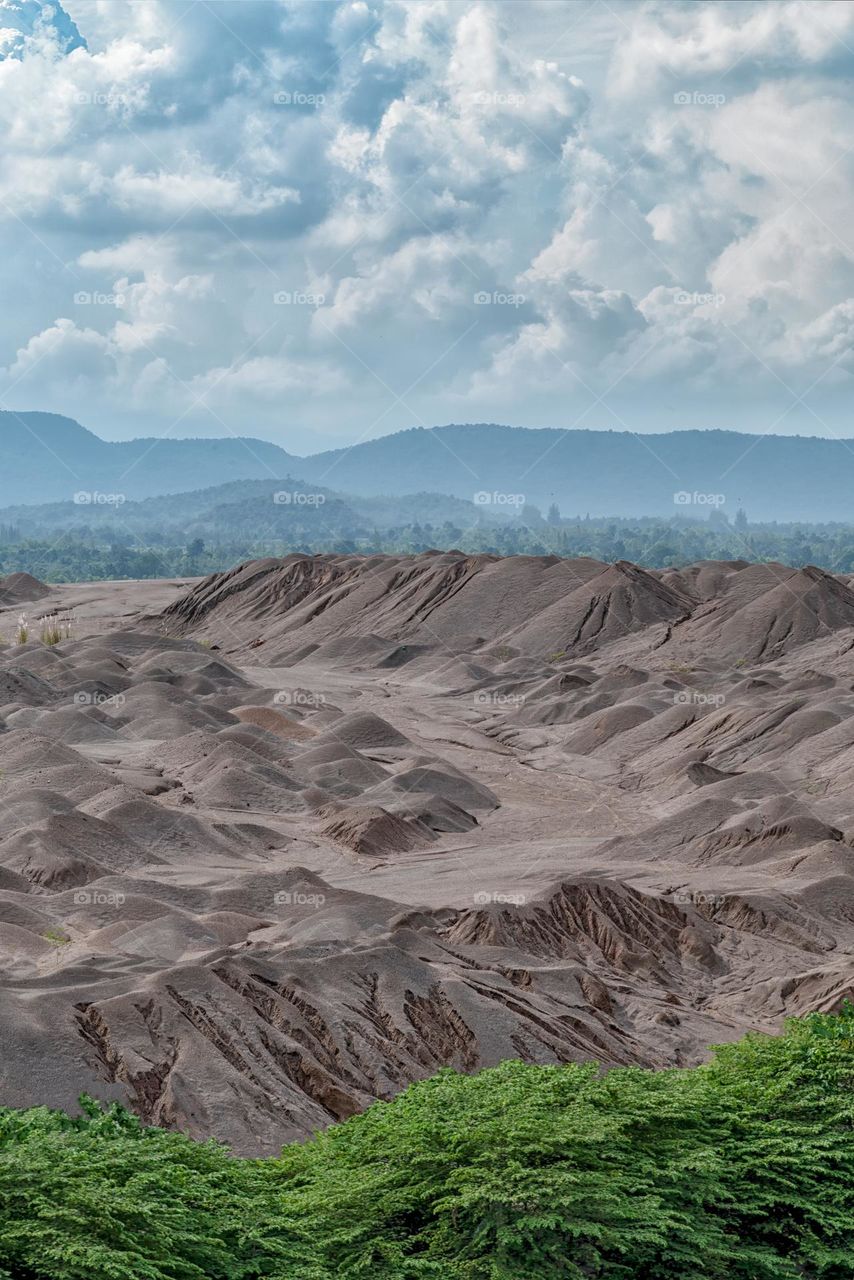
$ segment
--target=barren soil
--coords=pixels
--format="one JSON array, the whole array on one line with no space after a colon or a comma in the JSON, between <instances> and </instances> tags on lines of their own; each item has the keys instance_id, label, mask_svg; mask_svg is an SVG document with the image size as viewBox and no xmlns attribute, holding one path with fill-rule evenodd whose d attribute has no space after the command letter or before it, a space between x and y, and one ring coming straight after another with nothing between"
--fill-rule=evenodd
<instances>
[{"instance_id":1,"label":"barren soil","mask_svg":"<svg viewBox=\"0 0 854 1280\"><path fill-rule=\"evenodd\" d=\"M239 1153L266 1154L448 1065L468 1072L511 1056L538 1063L583 1059L657 1066L700 1062L711 1043L781 1026L785 1015L835 1007L852 992L854 926L854 592L848 578L812 569L710 563L661 572L584 560L431 554L409 557L287 556L201 581L94 583L44 590L30 579L0 580L0 948L3 1104L73 1106L80 1092L122 1100L149 1121L227 1140ZM49 648L37 640L39 616L73 610L73 637ZM11 644L22 609L30 617L30 642Z\"/></svg>"}]
</instances>

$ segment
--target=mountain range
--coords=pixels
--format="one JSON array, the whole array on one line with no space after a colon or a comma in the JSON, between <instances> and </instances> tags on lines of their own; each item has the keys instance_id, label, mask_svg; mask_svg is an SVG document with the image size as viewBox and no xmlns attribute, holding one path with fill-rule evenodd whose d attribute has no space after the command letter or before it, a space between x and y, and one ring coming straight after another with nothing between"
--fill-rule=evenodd
<instances>
[{"instance_id":1,"label":"mountain range","mask_svg":"<svg viewBox=\"0 0 854 1280\"><path fill-rule=\"evenodd\" d=\"M448 522L463 529L506 522L518 513L516 508L482 507L471 501L434 493L363 497L346 494L286 476L280 479L235 480L209 487L139 499L83 502L71 500L41 504L19 504L0 508L0 528L10 541L63 534L103 532L108 536L117 531L149 540L182 542L200 537L213 540L245 539L254 544L266 540L336 539L371 535L372 531L404 527L417 522L438 526ZM110 499L117 495L97 492L92 497Z\"/></svg>"},{"instance_id":2,"label":"mountain range","mask_svg":"<svg viewBox=\"0 0 854 1280\"><path fill-rule=\"evenodd\" d=\"M235 479L267 479L286 475L293 470L291 456L274 444L262 440L238 438L200 439L141 438L126 442L106 442L71 418L49 413L0 411L0 505L60 502L87 495L97 506L99 497L118 494L135 499L216 485Z\"/></svg>"},{"instance_id":3,"label":"mountain range","mask_svg":"<svg viewBox=\"0 0 854 1280\"><path fill-rule=\"evenodd\" d=\"M854 449L850 441L798 436L753 435L723 430L694 430L645 435L610 431L539 429L480 424L411 429L324 453L299 458L271 442L249 437L177 439L151 437L124 442L106 442L72 419L51 413L0 412L0 506L80 500L96 505L112 494L136 500L243 480L272 480L293 477L307 484L359 496L443 493L479 506L485 514L501 515L525 502L543 506L556 502L564 514L662 516L680 514L703 516L716 509L731 515L743 507L752 520L850 522L854 503Z\"/></svg>"}]
</instances>

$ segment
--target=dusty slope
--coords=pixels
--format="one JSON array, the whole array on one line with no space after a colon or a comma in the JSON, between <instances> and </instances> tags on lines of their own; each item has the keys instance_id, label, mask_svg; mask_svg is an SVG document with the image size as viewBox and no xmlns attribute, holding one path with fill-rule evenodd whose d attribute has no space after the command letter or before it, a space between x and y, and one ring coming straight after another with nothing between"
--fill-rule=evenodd
<instances>
[{"instance_id":1,"label":"dusty slope","mask_svg":"<svg viewBox=\"0 0 854 1280\"><path fill-rule=\"evenodd\" d=\"M467 1071L511 1055L541 1062L579 1058L658 1065L699 1061L708 1043L779 1024L785 1013L835 1006L854 987L854 595L847 580L808 569L716 563L653 573L628 564L450 555L290 558L247 565L199 584L101 584L51 590L46 609L76 607L78 637L49 650L36 643L0 650L0 1010L4 1023L3 1102L72 1104L80 1090L127 1101L148 1119L226 1138L241 1152L269 1151L449 1063Z\"/></svg>"},{"instance_id":2,"label":"dusty slope","mask_svg":"<svg viewBox=\"0 0 854 1280\"><path fill-rule=\"evenodd\" d=\"M478 652L487 642L529 657L608 655L617 652L656 653L656 664L713 658L726 663L774 659L854 625L854 594L847 578L810 566L797 571L782 565L708 564L681 571L643 569L622 561L610 566L587 558L473 556L453 551L412 556L292 556L251 562L205 580L167 609L163 620L170 631L215 637L230 651L265 645L265 660L303 645L347 637L360 639L366 653L372 638Z\"/></svg>"}]
</instances>

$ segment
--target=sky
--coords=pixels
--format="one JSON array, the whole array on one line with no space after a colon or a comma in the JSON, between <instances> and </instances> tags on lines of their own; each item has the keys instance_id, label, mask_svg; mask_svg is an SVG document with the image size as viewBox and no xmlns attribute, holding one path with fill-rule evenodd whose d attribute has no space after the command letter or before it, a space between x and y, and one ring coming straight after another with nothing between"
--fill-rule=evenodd
<instances>
[{"instance_id":1,"label":"sky","mask_svg":"<svg viewBox=\"0 0 854 1280\"><path fill-rule=\"evenodd\" d=\"M411 427L468 422L652 432L691 427L850 437L854 333L854 3L620 3L616 0L534 0L462 4L444 0L188 0L0 0L0 408L64 412L106 438L251 434L306 454Z\"/></svg>"}]
</instances>

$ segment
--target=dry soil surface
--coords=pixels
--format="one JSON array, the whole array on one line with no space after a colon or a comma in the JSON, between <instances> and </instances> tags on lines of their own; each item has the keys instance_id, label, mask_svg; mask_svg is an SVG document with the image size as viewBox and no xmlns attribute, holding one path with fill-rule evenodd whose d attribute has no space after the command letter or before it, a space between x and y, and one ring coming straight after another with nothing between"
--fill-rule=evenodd
<instances>
[{"instance_id":1,"label":"dry soil surface","mask_svg":"<svg viewBox=\"0 0 854 1280\"><path fill-rule=\"evenodd\" d=\"M124 1101L148 1121L227 1140L241 1153L268 1153L448 1065L468 1072L511 1056L538 1063L583 1059L657 1066L699 1062L711 1043L778 1027L787 1014L836 1007L854 987L854 595L848 579L811 569L712 563L659 572L586 560L429 554L409 557L296 556L253 563L203 581L121 582L47 588L18 574L0 586L0 876L0 1101L73 1107L80 1092ZM50 647L38 640L42 616L72 614L71 636ZM13 644L21 611L30 626L28 644Z\"/></svg>"}]
</instances>

